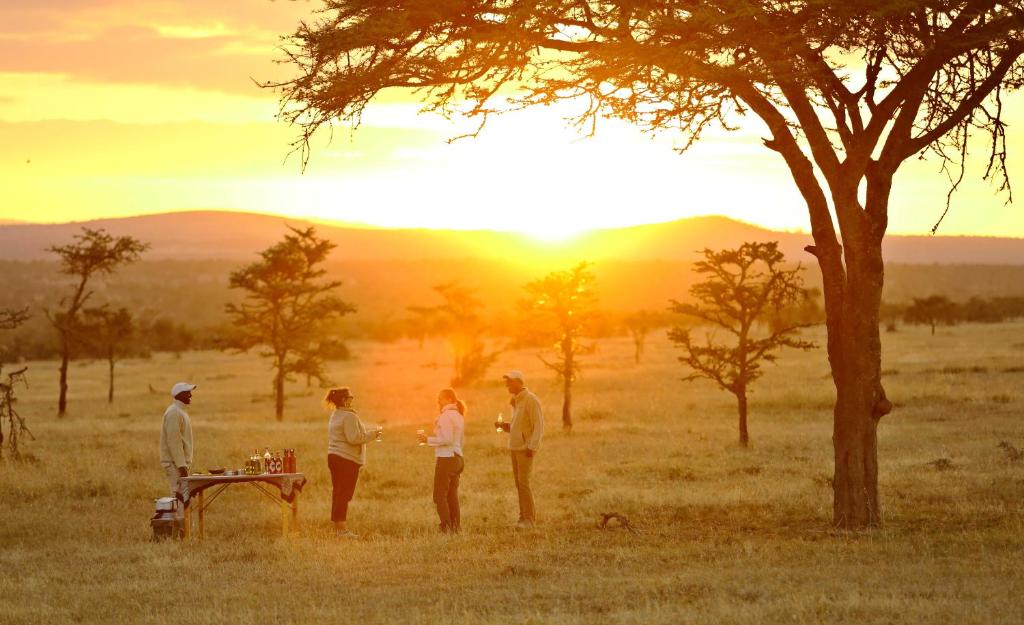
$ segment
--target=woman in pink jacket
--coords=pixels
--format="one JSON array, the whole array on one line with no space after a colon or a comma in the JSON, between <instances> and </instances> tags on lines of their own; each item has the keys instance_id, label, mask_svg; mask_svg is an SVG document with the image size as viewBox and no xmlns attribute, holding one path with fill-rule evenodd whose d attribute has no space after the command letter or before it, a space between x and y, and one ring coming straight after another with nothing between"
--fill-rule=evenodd
<instances>
[{"instance_id":1,"label":"woman in pink jacket","mask_svg":"<svg viewBox=\"0 0 1024 625\"><path fill-rule=\"evenodd\" d=\"M464 419L466 404L457 397L454 389L446 388L439 392L437 401L440 411L436 421L433 436L419 435L420 441L434 448L435 462L433 497L440 523L440 531L444 533L459 531L461 518L458 496L458 488L461 474L464 468L463 446L464 440Z\"/></svg>"}]
</instances>

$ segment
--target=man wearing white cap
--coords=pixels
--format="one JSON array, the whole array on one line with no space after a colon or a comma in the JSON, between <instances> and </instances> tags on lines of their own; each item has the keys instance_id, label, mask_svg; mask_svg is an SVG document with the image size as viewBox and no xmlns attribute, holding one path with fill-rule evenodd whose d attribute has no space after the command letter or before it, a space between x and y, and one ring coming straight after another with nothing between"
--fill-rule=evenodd
<instances>
[{"instance_id":1,"label":"man wearing white cap","mask_svg":"<svg viewBox=\"0 0 1024 625\"><path fill-rule=\"evenodd\" d=\"M535 521L535 507L531 484L531 480L534 456L539 449L544 427L542 408L536 395L526 388L523 373L514 369L503 376L507 388L512 397L513 416L509 424L495 424L510 433L509 444L514 480L519 498L520 516L516 527L523 528L533 527Z\"/></svg>"},{"instance_id":2,"label":"man wearing white cap","mask_svg":"<svg viewBox=\"0 0 1024 625\"><path fill-rule=\"evenodd\" d=\"M174 400L164 413L160 439L160 461L168 480L172 497L178 496L179 488L179 479L188 476L193 459L193 440L190 416L185 409L191 402L192 392L197 386L193 384L179 382L172 387L171 394Z\"/></svg>"}]
</instances>

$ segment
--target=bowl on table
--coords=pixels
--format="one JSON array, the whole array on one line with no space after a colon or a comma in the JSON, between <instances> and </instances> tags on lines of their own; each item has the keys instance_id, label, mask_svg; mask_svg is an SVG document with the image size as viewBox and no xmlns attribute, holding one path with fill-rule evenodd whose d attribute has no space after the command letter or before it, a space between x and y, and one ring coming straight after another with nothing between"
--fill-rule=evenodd
<instances>
[{"instance_id":1,"label":"bowl on table","mask_svg":"<svg viewBox=\"0 0 1024 625\"><path fill-rule=\"evenodd\" d=\"M222 467L212 467L207 470L212 475L222 475L226 473L226 468Z\"/></svg>"}]
</instances>

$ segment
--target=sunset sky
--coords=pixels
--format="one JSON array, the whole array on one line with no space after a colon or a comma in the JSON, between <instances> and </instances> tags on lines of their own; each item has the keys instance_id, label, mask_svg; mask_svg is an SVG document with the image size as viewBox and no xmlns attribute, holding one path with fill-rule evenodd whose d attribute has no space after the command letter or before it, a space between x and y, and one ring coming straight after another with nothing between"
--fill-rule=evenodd
<instances>
[{"instance_id":1,"label":"sunset sky","mask_svg":"<svg viewBox=\"0 0 1024 625\"><path fill-rule=\"evenodd\" d=\"M54 222L192 209L225 209L264 212L382 226L504 229L555 237L582 229L664 221L701 214L721 214L777 229L808 229L806 212L780 159L760 145L761 129L752 124L742 133L714 134L683 157L672 151L677 137L645 137L629 126L608 122L595 139L582 139L550 108L496 119L478 140L444 141L460 131L439 118L418 115L414 101L394 98L373 107L356 134L339 127L331 143L318 145L305 175L297 158L285 159L296 131L276 121L276 97L251 81L285 77L291 68L274 64L278 37L290 31L320 3L253 0L194 2L176 0L3 0L0 9L0 220ZM991 184L981 182L983 144L978 142L978 154L941 233L1024 237L1024 198L1009 207ZM909 162L899 176L893 198L890 232L925 234L941 212L947 186L936 161ZM1024 194L1024 97L1009 99L1011 171Z\"/></svg>"}]
</instances>

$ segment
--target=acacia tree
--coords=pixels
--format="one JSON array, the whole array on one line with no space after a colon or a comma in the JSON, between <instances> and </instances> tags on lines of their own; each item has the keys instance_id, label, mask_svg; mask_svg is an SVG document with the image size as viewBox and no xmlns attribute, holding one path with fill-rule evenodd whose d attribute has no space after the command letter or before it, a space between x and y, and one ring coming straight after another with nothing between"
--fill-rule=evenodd
<instances>
[{"instance_id":1,"label":"acacia tree","mask_svg":"<svg viewBox=\"0 0 1024 625\"><path fill-rule=\"evenodd\" d=\"M783 347L811 349L815 344L796 338L797 330L812 324L783 319L776 313L807 298L798 268L784 269L784 256L775 242L764 243L745 243L735 250L703 250L704 260L694 263L694 271L705 279L694 284L689 290L694 302L681 303L673 299L670 311L694 318L700 322L725 331L729 341L715 341L711 333L706 333L703 345L695 341L691 329L676 327L669 331L669 338L685 352L680 361L691 367L692 373L683 380L708 379L736 397L738 406L740 446L748 447L748 389L762 374L761 362L775 362L776 352ZM758 326L766 326L763 335L757 335Z\"/></svg>"},{"instance_id":2,"label":"acacia tree","mask_svg":"<svg viewBox=\"0 0 1024 625\"><path fill-rule=\"evenodd\" d=\"M59 386L58 415L62 416L66 413L68 368L73 350L80 341L81 324L80 313L92 294L88 287L92 278L113 273L119 266L135 262L149 246L130 236L115 237L102 230L83 228L82 233L75 235L73 243L62 246L54 246L47 249L60 257L61 273L74 277L76 281L70 296L60 300L61 310L51 315L47 310L47 316L58 333L61 358Z\"/></svg>"},{"instance_id":3,"label":"acacia tree","mask_svg":"<svg viewBox=\"0 0 1024 625\"><path fill-rule=\"evenodd\" d=\"M444 300L442 304L430 307L420 306L408 307L415 321L423 331L422 337L429 332L436 332L445 335L453 354L453 373L450 382L452 386L459 387L467 385L483 377L501 351L487 352L484 338L487 329L481 314L483 303L470 289L453 282L433 286L433 290Z\"/></svg>"},{"instance_id":4,"label":"acacia tree","mask_svg":"<svg viewBox=\"0 0 1024 625\"><path fill-rule=\"evenodd\" d=\"M955 325L960 319L959 307L945 296L934 295L924 298L913 298L913 302L904 312L904 320L908 323L915 325L929 325L933 336L938 324L949 326Z\"/></svg>"},{"instance_id":5,"label":"acacia tree","mask_svg":"<svg viewBox=\"0 0 1024 625\"><path fill-rule=\"evenodd\" d=\"M28 428L23 417L17 412L15 405L17 400L15 390L18 383L27 384L25 375L28 367L23 367L7 374L6 381L0 381L0 458L2 458L5 439L4 434L4 425L6 421L8 434L7 439L8 447L15 461L20 458L19 441L21 435L33 436ZM11 330L16 328L26 321L29 317L27 309L0 309L0 330ZM0 375L3 371L3 362L0 360ZM0 351L0 357L4 353Z\"/></svg>"},{"instance_id":6,"label":"acacia tree","mask_svg":"<svg viewBox=\"0 0 1024 625\"><path fill-rule=\"evenodd\" d=\"M579 356L592 351L593 346L583 342L595 313L596 303L595 280L588 263L582 262L570 270L553 272L542 278L526 285L527 298L519 303L526 315L524 326L529 338L551 341L555 358L550 360L541 355L540 360L557 374L563 385L562 423L564 431L572 431L572 386L580 370Z\"/></svg>"},{"instance_id":7,"label":"acacia tree","mask_svg":"<svg viewBox=\"0 0 1024 625\"><path fill-rule=\"evenodd\" d=\"M658 314L649 310L640 310L629 314L624 318L623 323L629 333L634 345L634 358L635 364L639 364L645 350L646 342L647 337L652 330L661 326L662 320Z\"/></svg>"},{"instance_id":8,"label":"acacia tree","mask_svg":"<svg viewBox=\"0 0 1024 625\"><path fill-rule=\"evenodd\" d=\"M83 340L88 343L108 361L108 403L113 403L115 384L115 365L122 355L122 347L133 336L135 329L131 313L124 307L114 311L106 307L88 308L83 311L83 318L80 330Z\"/></svg>"},{"instance_id":9,"label":"acacia tree","mask_svg":"<svg viewBox=\"0 0 1024 625\"><path fill-rule=\"evenodd\" d=\"M244 292L244 301L239 304L230 303L225 307L237 334L233 338L234 346L245 352L262 346L261 356L271 358L274 372L273 386L276 419L283 420L285 401L285 383L299 373L325 382L324 355L318 348L324 338L329 323L356 310L333 293L342 282L321 280L327 272L321 267L336 244L318 237L313 227L302 229L289 227L291 234L262 252L260 260L230 273L229 286Z\"/></svg>"},{"instance_id":10,"label":"acacia tree","mask_svg":"<svg viewBox=\"0 0 1024 625\"><path fill-rule=\"evenodd\" d=\"M821 269L828 331L828 353L836 394L833 423L834 475L833 523L841 527L878 526L882 518L878 494L877 425L892 408L882 386L878 311L883 281L882 240L886 230L893 179L903 162L928 152L946 167L954 188L962 178L970 134L979 130L992 140L987 176L999 176L1008 192L1002 93L1024 83L1024 3L976 0L880 2L876 0L729 0L720 2L567 0L402 1L326 0L319 20L301 24L284 47L298 74L294 79L264 85L282 90L282 118L302 128L296 145L308 159L309 140L316 130L338 119L357 124L367 105L382 91L394 88L415 89L430 111L467 114L485 121L491 113L570 99L587 103L575 121L589 128L602 114L622 118L645 130L681 132L685 150L709 127L737 128L739 116L754 116L768 128L764 146L782 157L807 207L814 244L808 247Z\"/></svg>"},{"instance_id":11,"label":"acacia tree","mask_svg":"<svg viewBox=\"0 0 1024 625\"><path fill-rule=\"evenodd\" d=\"M406 322L406 328L409 335L417 340L419 349L423 349L425 340L429 336L439 334L443 329L443 321L437 307L413 306L409 306L407 309L410 315Z\"/></svg>"}]
</instances>

